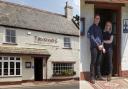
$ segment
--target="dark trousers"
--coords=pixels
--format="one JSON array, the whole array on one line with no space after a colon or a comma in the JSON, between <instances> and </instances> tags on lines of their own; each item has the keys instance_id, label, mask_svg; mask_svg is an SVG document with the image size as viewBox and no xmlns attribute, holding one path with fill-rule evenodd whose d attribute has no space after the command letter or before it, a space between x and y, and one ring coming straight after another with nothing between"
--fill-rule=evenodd
<instances>
[{"instance_id":1,"label":"dark trousers","mask_svg":"<svg viewBox=\"0 0 128 89\"><path fill-rule=\"evenodd\" d=\"M108 64L107 63L108 67L108 74L112 74L113 68L112 58L113 56L113 52L114 51L111 50L107 51L104 55L105 60L109 61L107 62Z\"/></svg>"},{"instance_id":2,"label":"dark trousers","mask_svg":"<svg viewBox=\"0 0 128 89\"><path fill-rule=\"evenodd\" d=\"M91 79L94 79L96 75L99 76L101 76L100 68L101 62L102 57L101 59L102 56L102 52L100 51L96 48L91 48L91 58L90 71L90 75Z\"/></svg>"}]
</instances>

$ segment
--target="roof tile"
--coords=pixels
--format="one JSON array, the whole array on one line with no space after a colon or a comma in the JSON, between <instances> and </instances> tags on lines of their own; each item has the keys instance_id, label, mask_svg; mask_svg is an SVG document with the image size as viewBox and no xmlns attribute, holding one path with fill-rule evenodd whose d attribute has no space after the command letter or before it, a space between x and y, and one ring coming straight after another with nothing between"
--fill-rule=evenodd
<instances>
[{"instance_id":1,"label":"roof tile","mask_svg":"<svg viewBox=\"0 0 128 89\"><path fill-rule=\"evenodd\" d=\"M68 20L64 15L61 15L46 11L42 10L37 10L39 9L32 8L25 6L14 4L6 2L0 1L0 24L3 25L13 26L26 28L33 29L41 31L43 31L57 33L63 34L76 35L78 36L79 35L79 31L78 29L73 22Z\"/></svg>"}]
</instances>

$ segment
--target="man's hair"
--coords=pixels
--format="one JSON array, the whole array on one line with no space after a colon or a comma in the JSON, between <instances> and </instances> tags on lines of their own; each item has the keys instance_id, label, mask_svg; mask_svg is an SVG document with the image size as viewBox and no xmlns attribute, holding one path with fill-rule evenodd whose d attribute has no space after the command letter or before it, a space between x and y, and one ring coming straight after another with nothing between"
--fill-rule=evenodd
<instances>
[{"instance_id":1,"label":"man's hair","mask_svg":"<svg viewBox=\"0 0 128 89\"><path fill-rule=\"evenodd\" d=\"M98 16L100 17L100 15L99 14L95 14L94 17L95 19L97 15Z\"/></svg>"}]
</instances>

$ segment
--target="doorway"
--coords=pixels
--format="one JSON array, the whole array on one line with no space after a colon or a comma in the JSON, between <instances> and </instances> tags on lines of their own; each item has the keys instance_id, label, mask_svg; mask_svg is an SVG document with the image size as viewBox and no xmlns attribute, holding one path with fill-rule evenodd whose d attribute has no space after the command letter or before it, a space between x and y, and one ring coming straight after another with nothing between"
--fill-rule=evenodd
<instances>
[{"instance_id":1,"label":"doorway","mask_svg":"<svg viewBox=\"0 0 128 89\"><path fill-rule=\"evenodd\" d=\"M43 79L43 58L41 57L35 57L34 60L34 76L35 74L34 78L35 76L35 81L42 81Z\"/></svg>"},{"instance_id":2,"label":"doorway","mask_svg":"<svg viewBox=\"0 0 128 89\"><path fill-rule=\"evenodd\" d=\"M118 23L122 20L118 19L121 18L119 14L119 10L110 9L109 7L109 9L105 8L95 8L95 14L99 14L101 17L100 28L101 26L102 32L105 26L106 21L111 21L112 23L112 29L113 27L112 31L114 36L113 45L113 60L112 58L113 64L113 76L119 76L120 72L120 67L119 69L120 65L120 60L119 55L121 55L120 52L119 44L120 46L120 43L121 45L119 36L121 33L120 29L121 30L119 25L122 25ZM107 59L103 59L101 65L101 71L102 75L104 75L108 74L108 66L107 61L108 63Z\"/></svg>"}]
</instances>

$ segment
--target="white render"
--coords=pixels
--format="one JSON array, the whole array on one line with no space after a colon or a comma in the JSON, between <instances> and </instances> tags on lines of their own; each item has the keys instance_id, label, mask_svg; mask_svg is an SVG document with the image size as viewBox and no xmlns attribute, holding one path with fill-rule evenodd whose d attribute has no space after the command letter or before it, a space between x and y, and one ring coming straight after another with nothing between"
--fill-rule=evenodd
<instances>
[{"instance_id":1,"label":"white render","mask_svg":"<svg viewBox=\"0 0 128 89\"><path fill-rule=\"evenodd\" d=\"M51 55L49 59L48 58L47 69L47 79L51 79L52 77L52 72L53 74L52 67L52 62L75 62L74 69L75 72L76 70L76 75L73 77L79 77L79 59L80 61L79 54L79 50L80 52L79 45L79 37L77 36L70 36L58 34L48 33L36 31L28 30L24 29L12 28L8 28L11 29L16 30L16 41L17 45L2 44L5 42L5 33L6 27L0 26L0 46L18 47L21 48L31 48L42 49L46 49L50 54ZM0 80L1 81L11 81L34 80L34 68L25 69L25 62L31 62L33 67L34 65L34 61L33 57L29 56L23 56L25 55L21 56L22 60L22 76L16 77L8 77L5 79L1 77ZM50 38L57 39L57 43L39 43L39 44L34 42L34 36ZM71 41L71 48L73 49L64 49L64 37L70 37ZM43 69L43 79L46 79L46 66L44 66ZM46 65L46 61L47 60L43 59L43 65Z\"/></svg>"},{"instance_id":2,"label":"white render","mask_svg":"<svg viewBox=\"0 0 128 89\"><path fill-rule=\"evenodd\" d=\"M127 33L123 33L123 21L124 19L128 19L128 4L126 4L125 7L122 7L122 32L121 36L122 34L121 41L121 59L122 57L121 62L121 69L124 70L128 70L128 34Z\"/></svg>"},{"instance_id":3,"label":"white render","mask_svg":"<svg viewBox=\"0 0 128 89\"><path fill-rule=\"evenodd\" d=\"M81 17L84 17L85 19L85 36L80 36L80 45L81 43L80 48L80 55L81 53L80 57L81 61L80 59L80 72L83 72L90 71L90 63L91 59L90 52L90 43L87 37L87 33L89 26L93 23L94 9L94 5L92 4L86 4L85 6L84 0L81 0Z\"/></svg>"}]
</instances>

